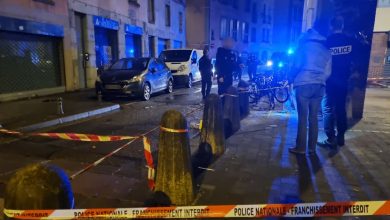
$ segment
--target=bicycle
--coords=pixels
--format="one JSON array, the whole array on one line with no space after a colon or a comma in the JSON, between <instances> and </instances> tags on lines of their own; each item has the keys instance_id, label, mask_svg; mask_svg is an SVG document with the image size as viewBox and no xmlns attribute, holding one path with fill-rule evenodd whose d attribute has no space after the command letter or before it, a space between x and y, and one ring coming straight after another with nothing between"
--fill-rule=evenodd
<instances>
[{"instance_id":1,"label":"bicycle","mask_svg":"<svg viewBox=\"0 0 390 220\"><path fill-rule=\"evenodd\" d=\"M279 79L272 74L266 76L263 74L257 74L250 85L249 90L249 94L250 101L253 105L257 106L262 97L266 96L268 98L269 108L271 110L275 109L275 100L280 103L284 103L288 100L290 96L288 86L288 81L283 79Z\"/></svg>"}]
</instances>

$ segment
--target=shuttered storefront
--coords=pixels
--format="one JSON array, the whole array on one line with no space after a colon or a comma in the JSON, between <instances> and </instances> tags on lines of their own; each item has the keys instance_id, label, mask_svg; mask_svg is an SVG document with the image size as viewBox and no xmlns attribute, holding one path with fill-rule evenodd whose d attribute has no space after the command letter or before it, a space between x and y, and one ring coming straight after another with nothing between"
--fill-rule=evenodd
<instances>
[{"instance_id":1,"label":"shuttered storefront","mask_svg":"<svg viewBox=\"0 0 390 220\"><path fill-rule=\"evenodd\" d=\"M59 87L63 85L62 63L61 48L62 37L50 36L50 26L44 24L15 19L1 17L0 22L0 27L3 27L0 31L0 94L4 94L27 91ZM1 26L5 21L8 26ZM42 29L48 29L48 32L43 32ZM17 30L12 29L16 24ZM41 24L45 27L40 27Z\"/></svg>"}]
</instances>

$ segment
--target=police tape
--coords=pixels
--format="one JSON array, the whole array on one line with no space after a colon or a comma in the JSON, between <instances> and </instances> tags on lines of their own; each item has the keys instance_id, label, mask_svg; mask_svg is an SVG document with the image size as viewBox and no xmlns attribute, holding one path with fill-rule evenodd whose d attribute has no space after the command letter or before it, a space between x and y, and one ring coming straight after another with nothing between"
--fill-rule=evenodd
<instances>
[{"instance_id":1,"label":"police tape","mask_svg":"<svg viewBox=\"0 0 390 220\"><path fill-rule=\"evenodd\" d=\"M114 154L126 147L139 138L143 138L144 154L147 165L148 171L147 180L148 178L148 185L151 190L153 190L155 185L155 171L152 154L151 153L151 145L149 140L145 135L137 136L107 136L91 134L67 133L34 133L24 134L17 131L13 131L5 129L0 129L0 133L23 136L23 135L30 136L36 136L52 138L67 140L75 141L92 142L110 142L117 141L130 140L130 141L96 161L88 165L74 174L70 176L71 181L76 177L94 167L95 167Z\"/></svg>"},{"instance_id":2,"label":"police tape","mask_svg":"<svg viewBox=\"0 0 390 220\"><path fill-rule=\"evenodd\" d=\"M36 136L53 138L57 139L70 140L76 141L91 142L108 142L119 141L137 139L141 137L142 136L113 136L89 134L69 133L34 133L24 134L20 132L16 131L13 131L5 129L0 129L0 133L23 136L23 135L28 136Z\"/></svg>"},{"instance_id":3,"label":"police tape","mask_svg":"<svg viewBox=\"0 0 390 220\"><path fill-rule=\"evenodd\" d=\"M94 218L122 218L131 219L152 218L169 219L192 218L252 218L275 217L284 217L288 218L303 217L332 217L363 216L386 216L390 215L390 200L385 201L368 201L346 202L332 202L310 203L282 204L266 204L244 205L222 205L200 206L155 207L147 208L103 208L99 209L42 210L16 210L4 209L4 213L8 218L25 219L71 219Z\"/></svg>"}]
</instances>

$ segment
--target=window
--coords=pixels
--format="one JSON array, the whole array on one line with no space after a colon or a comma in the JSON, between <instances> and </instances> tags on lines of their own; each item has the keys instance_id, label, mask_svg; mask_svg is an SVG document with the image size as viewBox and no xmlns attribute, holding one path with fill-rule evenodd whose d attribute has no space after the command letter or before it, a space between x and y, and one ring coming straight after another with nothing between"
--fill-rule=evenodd
<instances>
[{"instance_id":1,"label":"window","mask_svg":"<svg viewBox=\"0 0 390 220\"><path fill-rule=\"evenodd\" d=\"M258 19L258 17L257 4L255 3L253 3L252 8L252 21L253 23L257 23Z\"/></svg>"},{"instance_id":2,"label":"window","mask_svg":"<svg viewBox=\"0 0 390 220\"><path fill-rule=\"evenodd\" d=\"M233 39L237 41L238 37L238 21L236 20L232 20L232 35L231 35Z\"/></svg>"},{"instance_id":3,"label":"window","mask_svg":"<svg viewBox=\"0 0 390 220\"><path fill-rule=\"evenodd\" d=\"M247 22L243 22L242 25L242 29L243 41L244 43L248 43L249 39L249 26Z\"/></svg>"},{"instance_id":4,"label":"window","mask_svg":"<svg viewBox=\"0 0 390 220\"><path fill-rule=\"evenodd\" d=\"M250 12L251 6L250 8L251 4L251 0L246 0L245 10L246 12Z\"/></svg>"},{"instance_id":5,"label":"window","mask_svg":"<svg viewBox=\"0 0 390 220\"><path fill-rule=\"evenodd\" d=\"M148 0L148 19L149 23L155 23L155 7L154 2L155 4L154 0Z\"/></svg>"},{"instance_id":6,"label":"window","mask_svg":"<svg viewBox=\"0 0 390 220\"><path fill-rule=\"evenodd\" d=\"M237 22L237 40L242 40L243 39L242 30L241 31L242 27L242 22L238 21Z\"/></svg>"},{"instance_id":7,"label":"window","mask_svg":"<svg viewBox=\"0 0 390 220\"><path fill-rule=\"evenodd\" d=\"M140 5L138 1L139 0L128 0L128 3L137 7L140 7Z\"/></svg>"},{"instance_id":8,"label":"window","mask_svg":"<svg viewBox=\"0 0 390 220\"><path fill-rule=\"evenodd\" d=\"M183 13L181 12L179 12L179 32L182 33L183 31Z\"/></svg>"},{"instance_id":9,"label":"window","mask_svg":"<svg viewBox=\"0 0 390 220\"><path fill-rule=\"evenodd\" d=\"M170 27L171 25L171 16L170 9L170 5L166 4L168 5L165 5L165 23L167 27Z\"/></svg>"},{"instance_id":10,"label":"window","mask_svg":"<svg viewBox=\"0 0 390 220\"><path fill-rule=\"evenodd\" d=\"M263 28L262 31L262 42L266 43L270 42L270 29L266 28Z\"/></svg>"},{"instance_id":11,"label":"window","mask_svg":"<svg viewBox=\"0 0 390 220\"><path fill-rule=\"evenodd\" d=\"M227 22L227 19L225 18L221 18L220 29L220 35L221 39L226 38L228 35L228 26L229 26Z\"/></svg>"},{"instance_id":12,"label":"window","mask_svg":"<svg viewBox=\"0 0 390 220\"><path fill-rule=\"evenodd\" d=\"M232 18L230 21L229 28L229 30L228 37L232 37L233 35L234 21Z\"/></svg>"},{"instance_id":13,"label":"window","mask_svg":"<svg viewBox=\"0 0 390 220\"><path fill-rule=\"evenodd\" d=\"M263 22L265 25L267 22L267 5L265 4L264 3L263 8L262 14Z\"/></svg>"},{"instance_id":14,"label":"window","mask_svg":"<svg viewBox=\"0 0 390 220\"><path fill-rule=\"evenodd\" d=\"M256 42L257 41L256 37L257 39L257 35L256 28L252 28L251 31L251 42Z\"/></svg>"}]
</instances>

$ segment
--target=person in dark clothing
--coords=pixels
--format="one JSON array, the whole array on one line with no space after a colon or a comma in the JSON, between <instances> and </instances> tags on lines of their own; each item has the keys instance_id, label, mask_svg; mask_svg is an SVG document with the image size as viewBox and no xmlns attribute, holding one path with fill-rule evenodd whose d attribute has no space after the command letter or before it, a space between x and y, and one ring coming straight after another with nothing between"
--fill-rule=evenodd
<instances>
[{"instance_id":1,"label":"person in dark clothing","mask_svg":"<svg viewBox=\"0 0 390 220\"><path fill-rule=\"evenodd\" d=\"M248 74L249 80L252 80L255 75L256 75L257 67L259 63L255 55L253 54L251 54L247 61L248 70Z\"/></svg>"},{"instance_id":2,"label":"person in dark clothing","mask_svg":"<svg viewBox=\"0 0 390 220\"><path fill-rule=\"evenodd\" d=\"M206 47L203 51L203 55L199 61L199 69L201 73L202 90L202 96L204 100L208 95L209 95L211 91L212 81L213 73L212 75L212 70L213 66L209 57L209 49L207 48Z\"/></svg>"},{"instance_id":3,"label":"person in dark clothing","mask_svg":"<svg viewBox=\"0 0 390 220\"><path fill-rule=\"evenodd\" d=\"M231 39L225 39L223 47L218 48L216 56L216 67L218 86L218 94L221 95L225 93L228 87L232 85L233 83L233 73L237 65L236 62L236 56L232 49L233 47L233 40Z\"/></svg>"},{"instance_id":4,"label":"person in dark clothing","mask_svg":"<svg viewBox=\"0 0 390 220\"><path fill-rule=\"evenodd\" d=\"M236 80L241 80L242 76L242 70L244 67L244 65L241 57L237 54L236 55L237 58L236 63L235 76L234 76Z\"/></svg>"},{"instance_id":5,"label":"person in dark clothing","mask_svg":"<svg viewBox=\"0 0 390 220\"><path fill-rule=\"evenodd\" d=\"M324 122L324 129L328 139L318 143L319 146L326 147L336 147L337 145L342 146L344 145L344 136L347 129L347 123L346 102L348 90L348 82L351 72L355 46L354 40L343 33L344 21L342 17L336 17L331 20L331 29L332 33L327 40L327 44L331 51L332 55L332 66L331 75L327 81L325 95L322 103ZM335 130L335 122L337 122L337 137Z\"/></svg>"}]
</instances>

